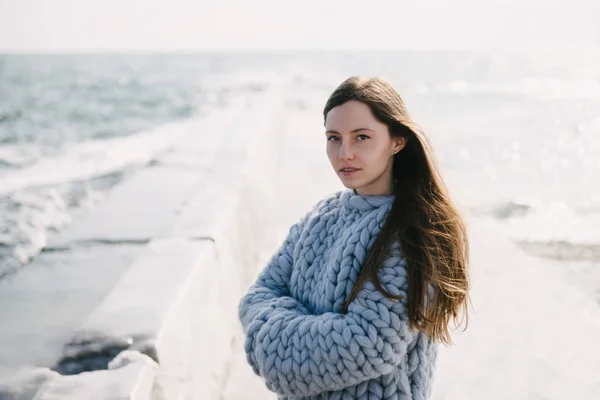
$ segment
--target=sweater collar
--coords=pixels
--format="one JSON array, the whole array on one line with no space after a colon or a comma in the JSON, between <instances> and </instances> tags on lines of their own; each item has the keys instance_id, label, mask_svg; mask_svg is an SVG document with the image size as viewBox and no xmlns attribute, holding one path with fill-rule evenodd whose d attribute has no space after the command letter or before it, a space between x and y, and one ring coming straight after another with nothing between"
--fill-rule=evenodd
<instances>
[{"instance_id":1,"label":"sweater collar","mask_svg":"<svg viewBox=\"0 0 600 400\"><path fill-rule=\"evenodd\" d=\"M378 208L385 205L391 205L396 195L365 195L356 193L354 189L345 188L340 195L340 201L343 207L347 209L357 209L362 211L366 211Z\"/></svg>"}]
</instances>

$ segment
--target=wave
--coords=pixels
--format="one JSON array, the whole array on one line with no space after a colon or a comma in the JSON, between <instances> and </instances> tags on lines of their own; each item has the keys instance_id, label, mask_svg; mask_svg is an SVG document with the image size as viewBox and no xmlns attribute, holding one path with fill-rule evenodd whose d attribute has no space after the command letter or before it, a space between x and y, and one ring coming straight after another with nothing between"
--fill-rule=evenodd
<instances>
[{"instance_id":1,"label":"wave","mask_svg":"<svg viewBox=\"0 0 600 400\"><path fill-rule=\"evenodd\" d=\"M186 133L185 126L194 120L190 119L184 121L174 122L153 130L127 136L103 140L91 140L77 143L67 144L53 156L45 156L32 163L35 154L24 155L26 151L21 151L21 156L15 152L5 151L1 159L6 160L12 157L12 161L5 161L13 165L27 165L22 168L6 171L0 171L2 182L0 189L0 196L5 196L13 192L29 188L57 185L75 181L83 181L91 179L149 163L156 154L167 150L172 142ZM29 148L32 153L40 152L33 148Z\"/></svg>"},{"instance_id":2,"label":"wave","mask_svg":"<svg viewBox=\"0 0 600 400\"><path fill-rule=\"evenodd\" d=\"M91 208L106 195L109 190L121 182L128 175L123 172L117 172L89 180L76 182L71 182L55 186L22 189L0 198L0 224L3 228L0 232L0 277L16 270L22 265L30 261L47 243L48 235L59 231L69 224L77 214Z\"/></svg>"},{"instance_id":3,"label":"wave","mask_svg":"<svg viewBox=\"0 0 600 400\"><path fill-rule=\"evenodd\" d=\"M152 130L129 136L71 144L64 147L60 153L50 157L40 156L38 150L31 148L25 151L23 146L4 149L4 157L12 159L14 164L27 164L21 169L0 169L0 178L3 182L0 191L0 277L14 271L28 262L47 244L48 234L59 231L69 224L77 213L91 208L130 173L142 166L147 165L159 154L169 150L171 143L189 132L186 125L194 123L195 118L184 121L174 122ZM37 157L42 157L35 161L31 161Z\"/></svg>"}]
</instances>

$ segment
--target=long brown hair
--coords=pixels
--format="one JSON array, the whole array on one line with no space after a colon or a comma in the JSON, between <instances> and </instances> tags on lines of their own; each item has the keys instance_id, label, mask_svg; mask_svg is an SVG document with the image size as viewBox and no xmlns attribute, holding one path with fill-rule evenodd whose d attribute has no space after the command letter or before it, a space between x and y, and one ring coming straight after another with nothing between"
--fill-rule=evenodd
<instances>
[{"instance_id":1,"label":"long brown hair","mask_svg":"<svg viewBox=\"0 0 600 400\"><path fill-rule=\"evenodd\" d=\"M329 97L323 111L325 121L330 110L352 100L360 101L368 106L376 119L386 124L392 137L406 137L406 145L393 159L394 201L381 230L370 249L349 297L344 304L343 313L347 312L349 303L355 298L365 281L370 278L378 289L388 298L403 299L403 295L395 295L386 291L379 281L377 273L395 241L399 242L407 263L408 292L407 309L410 326L423 332L435 341L451 344L449 324L451 316L457 325L460 312L464 308L465 330L468 324L467 302L469 298L470 281L468 272L469 252L466 225L457 208L452 202L439 172L431 144L424 132L411 120L401 96L386 80L379 78L363 79L354 75L341 83Z\"/></svg>"}]
</instances>

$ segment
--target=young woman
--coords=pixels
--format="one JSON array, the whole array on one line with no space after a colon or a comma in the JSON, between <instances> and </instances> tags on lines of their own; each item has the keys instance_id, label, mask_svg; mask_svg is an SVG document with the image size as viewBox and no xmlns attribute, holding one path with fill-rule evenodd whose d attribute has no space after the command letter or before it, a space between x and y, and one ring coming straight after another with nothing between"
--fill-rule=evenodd
<instances>
[{"instance_id":1,"label":"young woman","mask_svg":"<svg viewBox=\"0 0 600 400\"><path fill-rule=\"evenodd\" d=\"M430 397L439 342L451 345L449 319L456 321L463 310L468 324L467 303L469 296L468 241L464 222L453 204L438 172L429 141L411 119L399 94L384 79L351 77L338 86L327 101L323 112L328 156L332 166L346 188L322 199L302 218L291 227L285 241L241 299L238 316L245 332L247 361L279 399L426 399Z\"/></svg>"}]
</instances>

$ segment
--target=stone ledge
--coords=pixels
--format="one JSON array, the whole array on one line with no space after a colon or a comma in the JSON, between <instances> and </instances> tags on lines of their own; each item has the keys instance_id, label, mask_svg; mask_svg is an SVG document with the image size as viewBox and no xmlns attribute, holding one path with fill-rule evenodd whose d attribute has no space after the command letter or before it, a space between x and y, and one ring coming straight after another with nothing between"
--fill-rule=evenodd
<instances>
[{"instance_id":1,"label":"stone ledge","mask_svg":"<svg viewBox=\"0 0 600 400\"><path fill-rule=\"evenodd\" d=\"M229 133L211 131L211 135L225 138L212 142L210 152L203 144L208 134L191 131L174 144L172 151L158 158L154 166L140 171L113 191L107 200L52 241L44 257L60 256L67 260L79 251L97 251L95 267L88 271L77 269L65 272L64 282L71 282L70 272L87 274L87 284L95 288L106 258L104 252L127 243L136 249L135 262L120 260L112 279L117 282L108 292L98 293L102 299L84 319L81 313L60 328L44 360L34 359L24 363L50 371L51 378L42 383L38 395L60 391L62 398L80 398L81 393L96 391L103 379L113 379L122 383L121 390L131 399L215 398L219 392L230 360L239 298L245 270L253 268L265 239L273 231L268 229L275 192L268 185L277 168L276 120L283 114L277 110L284 104L282 93L276 88L264 98L261 108L242 111L224 125ZM132 353L158 361L157 368L138 359L128 371L135 370L129 378L119 379L126 369L102 370L57 377L48 368L61 363L55 349L63 345L72 361L94 352L103 353L101 343L119 343L124 349L117 358ZM99 336L76 350L68 344L77 340L78 332L100 332ZM39 273L32 269L30 274L16 274L17 280L39 279ZM187 166L198 166L198 171L176 165L178 152ZM69 315L69 301L64 299L57 309ZM23 327L17 338L28 332L41 336L29 327ZM54 286L53 273L47 272L47 282ZM11 313L13 304L5 304L0 309ZM0 383L0 395L4 400L6 386ZM24 281L11 289L17 294ZM58 285L56 295L62 297L62 286ZM64 382L77 382L70 390ZM147 385L138 382L153 382L150 393ZM57 397L36 397L36 400L49 400ZM56 298L50 296L44 301L55 302ZM22 319L16 317L13 325L18 325ZM5 372L15 372L10 364ZM51 323L57 316L47 316ZM196 154L211 158L195 158ZM27 304L28 293L23 297Z\"/></svg>"}]
</instances>

